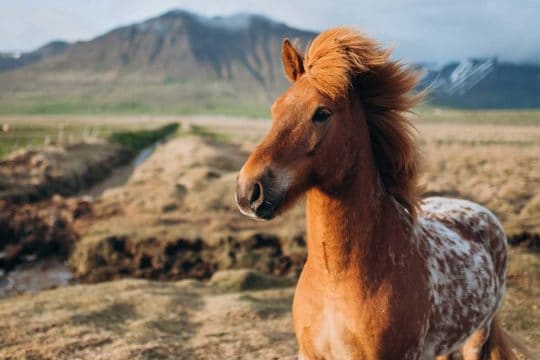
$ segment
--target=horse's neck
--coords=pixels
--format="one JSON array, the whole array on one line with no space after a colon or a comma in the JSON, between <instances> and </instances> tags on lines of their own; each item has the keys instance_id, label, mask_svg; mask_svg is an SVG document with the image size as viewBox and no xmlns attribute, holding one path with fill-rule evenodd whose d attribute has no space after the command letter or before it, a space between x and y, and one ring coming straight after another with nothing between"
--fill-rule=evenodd
<instances>
[{"instance_id":1,"label":"horse's neck","mask_svg":"<svg viewBox=\"0 0 540 360\"><path fill-rule=\"evenodd\" d=\"M307 196L307 215L308 259L309 265L322 275L339 281L346 277L362 278L366 281L376 282L383 276L381 263L390 251L396 241L402 241L403 234L396 203L384 192L373 165L372 169L362 169L349 185L339 192L330 194L317 188L310 190Z\"/></svg>"}]
</instances>

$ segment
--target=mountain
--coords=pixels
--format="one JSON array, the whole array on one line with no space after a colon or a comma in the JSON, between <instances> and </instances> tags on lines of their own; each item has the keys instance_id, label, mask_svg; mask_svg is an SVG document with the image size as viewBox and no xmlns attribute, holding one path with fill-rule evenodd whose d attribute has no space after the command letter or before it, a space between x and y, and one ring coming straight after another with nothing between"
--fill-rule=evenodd
<instances>
[{"instance_id":1,"label":"mountain","mask_svg":"<svg viewBox=\"0 0 540 360\"><path fill-rule=\"evenodd\" d=\"M302 49L317 33L293 28L263 16L248 14L208 18L181 10L174 10L149 20L115 29L91 40L70 44L62 42L51 43L35 51L16 57L0 57L0 113L116 112L151 113L211 113L267 116L268 105L287 85L281 65L280 49L284 36L297 41ZM540 66L501 63L494 59L474 59L440 66L425 64L416 65L423 75L420 88L429 87L431 92L429 98L435 105L474 108L529 108L540 107Z\"/></svg>"},{"instance_id":2,"label":"mountain","mask_svg":"<svg viewBox=\"0 0 540 360\"><path fill-rule=\"evenodd\" d=\"M424 74L420 84L421 88L428 88L430 92L429 99L431 103L446 106L464 108L540 108L540 66L532 64L522 64L502 63L493 58L473 59L450 63L440 67L425 65L419 67Z\"/></svg>"},{"instance_id":3,"label":"mountain","mask_svg":"<svg viewBox=\"0 0 540 360\"><path fill-rule=\"evenodd\" d=\"M62 41L53 41L33 51L24 53L10 52L0 53L0 72L11 70L30 64L37 62L44 59L58 54L64 51L69 45L69 43Z\"/></svg>"},{"instance_id":4,"label":"mountain","mask_svg":"<svg viewBox=\"0 0 540 360\"><path fill-rule=\"evenodd\" d=\"M175 10L143 22L118 28L89 41L77 43L69 46L62 52L34 63L0 74L0 113L6 107L16 111L53 111L57 109L71 111L80 108L92 110L132 111L195 112L239 112L267 108L269 101L285 88L286 83L281 64L281 46L284 36L294 40L303 48L316 34L312 32L295 29L262 16L247 14L208 18L180 10ZM40 106L33 106L32 101L38 101ZM24 99L16 95L24 91Z\"/></svg>"}]
</instances>

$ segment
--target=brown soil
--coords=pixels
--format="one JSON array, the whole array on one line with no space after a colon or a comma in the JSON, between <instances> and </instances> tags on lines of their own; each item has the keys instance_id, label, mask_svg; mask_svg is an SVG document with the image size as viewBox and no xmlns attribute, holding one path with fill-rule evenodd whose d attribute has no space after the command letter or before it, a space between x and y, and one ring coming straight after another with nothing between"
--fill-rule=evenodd
<instances>
[{"instance_id":1,"label":"brown soil","mask_svg":"<svg viewBox=\"0 0 540 360\"><path fill-rule=\"evenodd\" d=\"M185 277L207 278L216 270L247 267L278 275L292 275L297 274L305 258L303 209L301 204L272 222L258 222L243 217L237 210L234 199L234 183L237 172L264 131L258 124L249 131L251 123L247 122L239 137L235 125L228 129L222 124L221 132L229 136L226 142L191 136L176 138L157 148L153 155L137 169L123 186L106 191L94 204L96 217L89 228L85 229L71 259L76 274L87 281L98 281L129 275L140 277L178 279ZM494 211L505 226L511 243L538 250L540 209L539 204L540 173L535 169L540 143L540 132L526 128L520 132L514 127L489 128L466 125L420 125L427 160L425 180L427 194L466 198L483 204ZM507 152L513 154L512 159L501 160ZM522 139L527 145L515 144L513 139ZM472 131L474 135L464 135L463 131ZM441 133L445 133L444 142L439 138Z\"/></svg>"},{"instance_id":2,"label":"brown soil","mask_svg":"<svg viewBox=\"0 0 540 360\"><path fill-rule=\"evenodd\" d=\"M92 208L89 199L65 199L57 195L53 199L33 204L16 204L0 200L0 271L10 271L18 264L24 262L28 258L39 259L52 256L66 258L78 236L78 229L84 221L84 218L91 214Z\"/></svg>"},{"instance_id":3,"label":"brown soil","mask_svg":"<svg viewBox=\"0 0 540 360\"><path fill-rule=\"evenodd\" d=\"M136 169L125 185L108 190L93 204L95 216L90 225L81 232L81 240L77 243L70 259L77 276L88 281L99 281L129 275L154 279L209 278L216 270L246 267L277 275L297 275L305 259L305 249L303 245L303 216L301 207L275 222L255 222L244 217L237 211L234 199L234 183L237 171L245 160L247 153L239 146L191 136L173 139L157 148L148 160Z\"/></svg>"},{"instance_id":4,"label":"brown soil","mask_svg":"<svg viewBox=\"0 0 540 360\"><path fill-rule=\"evenodd\" d=\"M16 203L32 202L48 198L54 194L59 194L65 196L72 195L109 175L113 168L125 163L133 157L133 152L121 146L105 143L79 143L63 146L52 146L36 149L18 151L0 161L0 199Z\"/></svg>"}]
</instances>

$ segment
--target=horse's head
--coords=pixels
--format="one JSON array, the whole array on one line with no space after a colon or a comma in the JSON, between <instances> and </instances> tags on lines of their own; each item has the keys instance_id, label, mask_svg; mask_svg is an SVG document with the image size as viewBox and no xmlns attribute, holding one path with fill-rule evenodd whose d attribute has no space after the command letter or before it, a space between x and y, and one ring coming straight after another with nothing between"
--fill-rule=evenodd
<instances>
[{"instance_id":1,"label":"horse's head","mask_svg":"<svg viewBox=\"0 0 540 360\"><path fill-rule=\"evenodd\" d=\"M390 71L385 66L395 66L394 72L389 74L397 77L394 81L406 80L407 84L392 88L391 82L387 94L379 93L380 97L387 96L376 110L383 113L397 95L403 108L412 103L402 96L414 85L411 75L392 62L388 62L389 52L381 49L371 40L350 29L338 28L320 34L308 49L305 57L294 48L288 40L283 41L282 58L285 72L292 84L289 89L276 100L272 107L272 126L268 134L253 152L241 170L237 180L236 197L241 212L251 217L270 219L293 203L299 196L315 185L328 192L340 187L352 170L362 166L359 154L362 150L371 153L372 146L378 146L370 143L370 128L364 117L365 105L359 95L365 86L373 86L367 91L381 92L381 86L370 73L378 69ZM365 73L365 82L359 84L358 77Z\"/></svg>"},{"instance_id":2,"label":"horse's head","mask_svg":"<svg viewBox=\"0 0 540 360\"><path fill-rule=\"evenodd\" d=\"M271 109L273 122L270 131L262 142L251 155L241 171L237 183L237 199L240 209L244 214L270 220L280 209L285 207L314 184L330 177L338 177L341 170L351 165L352 159L349 145L352 123L346 97L333 100L323 94L304 76L303 58L286 39L283 44L282 55L285 72L292 83L291 87L275 101Z\"/></svg>"}]
</instances>

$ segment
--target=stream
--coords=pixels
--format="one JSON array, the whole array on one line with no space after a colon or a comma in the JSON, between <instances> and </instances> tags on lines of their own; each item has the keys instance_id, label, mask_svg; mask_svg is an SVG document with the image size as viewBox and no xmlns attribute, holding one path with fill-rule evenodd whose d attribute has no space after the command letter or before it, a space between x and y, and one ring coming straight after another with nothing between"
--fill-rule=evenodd
<instances>
[{"instance_id":1,"label":"stream","mask_svg":"<svg viewBox=\"0 0 540 360\"><path fill-rule=\"evenodd\" d=\"M44 259L42 260L32 261L19 265L13 270L7 273L0 270L0 298L26 292L36 293L42 290L54 288L69 285L73 279L73 275L69 267L66 263L56 259Z\"/></svg>"},{"instance_id":2,"label":"stream","mask_svg":"<svg viewBox=\"0 0 540 360\"><path fill-rule=\"evenodd\" d=\"M0 269L0 299L5 297L23 293L35 293L43 290L66 286L70 284L76 283L72 271L66 261L57 258L37 259L33 256L27 256L24 263L17 266L12 270L8 272ZM89 196L93 198L99 197L102 193L108 189L120 186L127 182L134 170L148 159L160 143L156 143L140 151L136 157L128 164L114 169L108 177L75 195L76 197L81 196Z\"/></svg>"}]
</instances>

